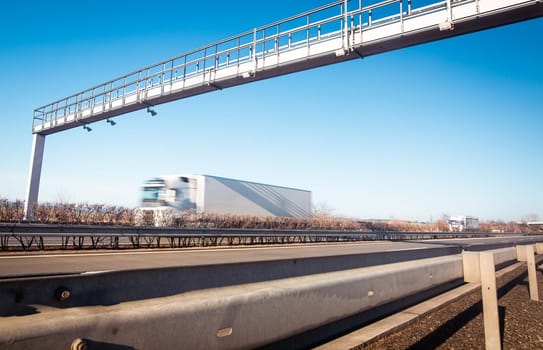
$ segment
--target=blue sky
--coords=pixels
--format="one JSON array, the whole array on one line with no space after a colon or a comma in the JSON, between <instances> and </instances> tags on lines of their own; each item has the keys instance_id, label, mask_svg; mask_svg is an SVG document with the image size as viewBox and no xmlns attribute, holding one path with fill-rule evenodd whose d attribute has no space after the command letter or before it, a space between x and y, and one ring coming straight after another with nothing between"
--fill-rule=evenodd
<instances>
[{"instance_id":1,"label":"blue sky","mask_svg":"<svg viewBox=\"0 0 543 350\"><path fill-rule=\"evenodd\" d=\"M314 205L325 206L338 215L360 218L435 220L446 214L471 214L485 219L516 220L532 212L543 218L543 136L543 46L541 42L543 19L538 19L249 84L157 106L158 117L152 118L142 110L116 118L117 126L111 127L104 122L92 124L90 134L79 128L48 136L46 142L39 201L87 202L137 206L139 185L144 179L158 175L181 173L208 174L313 190ZM0 63L3 68L0 90L2 110L0 134L0 197L24 200L30 156L32 113L35 108L142 67L213 42L327 3L317 0L262 2L244 1L214 1L161 4L133 1L13 2L4 7L0 30Z\"/></svg>"}]
</instances>

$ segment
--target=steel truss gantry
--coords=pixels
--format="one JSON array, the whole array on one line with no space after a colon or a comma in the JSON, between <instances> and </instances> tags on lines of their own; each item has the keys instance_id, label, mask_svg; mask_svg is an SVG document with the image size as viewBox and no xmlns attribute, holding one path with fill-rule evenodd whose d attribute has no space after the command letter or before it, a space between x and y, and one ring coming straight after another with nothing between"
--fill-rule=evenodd
<instances>
[{"instance_id":1,"label":"steel truss gantry","mask_svg":"<svg viewBox=\"0 0 543 350\"><path fill-rule=\"evenodd\" d=\"M355 1L341 0L217 42L138 70L35 109L33 119L33 142L25 209L25 219L32 220L32 206L37 202L43 154L46 135L81 126L160 104L216 90L330 64L363 57L405 47L528 19L543 16L543 3L538 0L449 0L441 1L415 0Z\"/></svg>"}]
</instances>

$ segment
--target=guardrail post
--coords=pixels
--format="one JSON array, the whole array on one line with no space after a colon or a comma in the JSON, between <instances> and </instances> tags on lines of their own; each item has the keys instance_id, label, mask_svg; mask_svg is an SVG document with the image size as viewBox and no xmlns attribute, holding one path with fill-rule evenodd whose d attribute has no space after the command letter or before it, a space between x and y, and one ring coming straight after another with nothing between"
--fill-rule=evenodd
<instances>
[{"instance_id":1,"label":"guardrail post","mask_svg":"<svg viewBox=\"0 0 543 350\"><path fill-rule=\"evenodd\" d=\"M530 299L534 301L539 301L538 288L536 270L534 252L534 245L525 245L525 253L527 266L529 283Z\"/></svg>"},{"instance_id":2,"label":"guardrail post","mask_svg":"<svg viewBox=\"0 0 543 350\"><path fill-rule=\"evenodd\" d=\"M496 280L494 260L494 254L491 252L480 252L480 263L481 287L483 306L483 313L485 337L485 348L488 350L492 350L501 349L500 325L499 321L498 304L496 285Z\"/></svg>"},{"instance_id":3,"label":"guardrail post","mask_svg":"<svg viewBox=\"0 0 543 350\"><path fill-rule=\"evenodd\" d=\"M496 277L494 256L494 252L471 252L466 251L462 252L463 264L464 282L481 283L481 288L483 307L483 314L485 338L485 349L490 350L501 349L501 339L496 282Z\"/></svg>"}]
</instances>

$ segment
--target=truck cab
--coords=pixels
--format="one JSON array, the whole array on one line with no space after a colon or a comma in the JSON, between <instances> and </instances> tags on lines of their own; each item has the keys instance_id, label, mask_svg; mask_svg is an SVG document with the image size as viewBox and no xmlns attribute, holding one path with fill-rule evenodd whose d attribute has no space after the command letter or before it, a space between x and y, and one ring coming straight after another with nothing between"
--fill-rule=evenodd
<instances>
[{"instance_id":1,"label":"truck cab","mask_svg":"<svg viewBox=\"0 0 543 350\"><path fill-rule=\"evenodd\" d=\"M184 176L177 177L165 177L155 178L145 181L141 188L141 208L156 208L165 207L181 211L185 210L196 209L195 194L196 189L195 180Z\"/></svg>"},{"instance_id":2,"label":"truck cab","mask_svg":"<svg viewBox=\"0 0 543 350\"><path fill-rule=\"evenodd\" d=\"M136 212L136 220L137 224L142 226L153 225L159 227L172 225L181 212L189 210L197 210L195 198L196 194L196 179L185 176L164 176L150 179L146 181L141 185L140 192L141 197L140 206Z\"/></svg>"}]
</instances>

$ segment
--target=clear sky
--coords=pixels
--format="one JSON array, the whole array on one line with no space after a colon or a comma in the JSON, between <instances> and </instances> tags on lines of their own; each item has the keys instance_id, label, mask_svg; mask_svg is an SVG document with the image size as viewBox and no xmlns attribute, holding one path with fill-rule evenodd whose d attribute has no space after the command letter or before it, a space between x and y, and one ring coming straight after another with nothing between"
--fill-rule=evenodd
<instances>
[{"instance_id":1,"label":"clear sky","mask_svg":"<svg viewBox=\"0 0 543 350\"><path fill-rule=\"evenodd\" d=\"M357 218L392 218L429 221L439 219L444 214L469 214L485 219L518 220L529 213L543 217L543 18L507 26L240 86L157 106L158 116L152 118L143 110L116 118L114 128L103 122L92 124L90 133L78 128L47 136L39 200L99 203L138 206L138 186L147 178L174 173L208 174L312 190L314 205L332 209L334 214ZM312 0L261 2L247 1L189 1L185 2L86 1L14 1L4 5L0 29L0 101L2 107L0 133L0 197L24 200L32 138L32 113L35 108L156 62L324 4L327 0Z\"/></svg>"}]
</instances>

